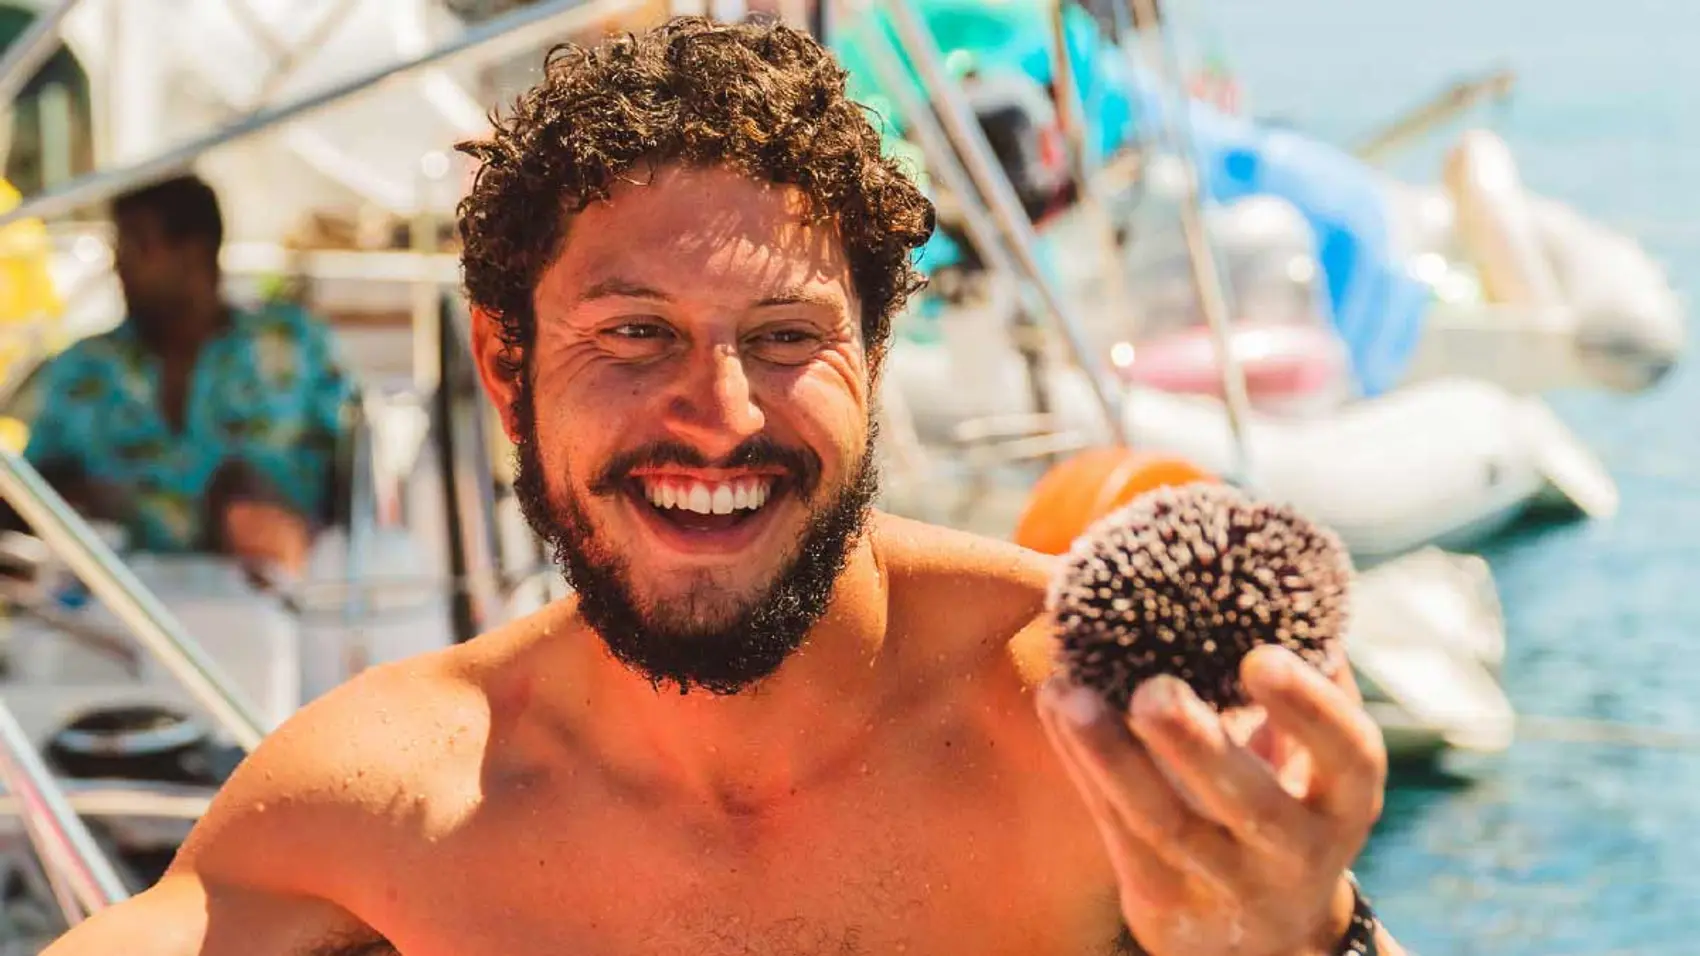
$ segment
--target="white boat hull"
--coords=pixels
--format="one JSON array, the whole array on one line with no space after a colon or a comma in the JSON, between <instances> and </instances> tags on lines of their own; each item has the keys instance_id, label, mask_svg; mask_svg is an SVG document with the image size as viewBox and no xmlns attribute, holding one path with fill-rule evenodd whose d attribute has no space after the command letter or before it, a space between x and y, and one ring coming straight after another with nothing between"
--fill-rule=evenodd
<instances>
[{"instance_id":1,"label":"white boat hull","mask_svg":"<svg viewBox=\"0 0 1700 956\"><path fill-rule=\"evenodd\" d=\"M1261 495L1288 503L1337 531L1360 558L1375 559L1399 555L1430 544L1461 549L1500 530L1531 506L1553 498L1556 459L1580 460L1587 490L1576 506L1603 517L1616 511L1616 488L1602 467L1538 400L1517 397L1483 383L1451 379L1431 381L1373 400L1348 405L1332 415L1287 420L1253 412L1245 424L1249 485ZM1235 465L1232 436L1220 401L1141 391L1131 396L1124 413L1129 435L1136 445L1178 454L1218 473L1231 473Z\"/></svg>"},{"instance_id":2,"label":"white boat hull","mask_svg":"<svg viewBox=\"0 0 1700 956\"><path fill-rule=\"evenodd\" d=\"M1537 399L1516 396L1486 383L1442 378L1312 417L1283 417L1253 412L1246 424L1250 486L1262 495L1288 503L1337 531L1360 560L1379 560L1432 544L1462 549L1499 531L1532 506L1556 505L1601 518L1616 513L1616 485L1592 453ZM903 343L889 356L885 389L900 389L920 442L947 445L964 423L980 418L1020 415L1034 411L1022 362L1009 351L982 344L962 361L947 347ZM1122 413L1127 436L1135 446L1179 455L1217 474L1232 474L1236 465L1233 439L1220 400L1140 389L1129 394ZM1058 427L1078 433L1083 442L1108 442L1110 433L1081 374L1060 367L1049 374L1051 412Z\"/></svg>"}]
</instances>

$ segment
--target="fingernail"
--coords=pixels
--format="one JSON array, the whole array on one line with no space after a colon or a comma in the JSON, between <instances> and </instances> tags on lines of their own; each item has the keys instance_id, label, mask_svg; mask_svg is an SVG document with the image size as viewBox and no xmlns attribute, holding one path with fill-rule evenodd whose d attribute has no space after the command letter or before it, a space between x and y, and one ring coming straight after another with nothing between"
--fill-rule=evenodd
<instances>
[{"instance_id":1,"label":"fingernail","mask_svg":"<svg viewBox=\"0 0 1700 956\"><path fill-rule=\"evenodd\" d=\"M1256 660L1255 666L1262 671L1261 682L1270 687L1279 687L1289 681L1296 672L1295 667L1301 662L1296 655L1284 648L1272 644L1256 649L1247 660Z\"/></svg>"},{"instance_id":2,"label":"fingernail","mask_svg":"<svg viewBox=\"0 0 1700 956\"><path fill-rule=\"evenodd\" d=\"M1086 727L1097 723L1106 714L1106 708L1100 696L1093 690L1081 687L1073 687L1066 691L1058 704L1059 709L1068 720L1077 726Z\"/></svg>"},{"instance_id":3,"label":"fingernail","mask_svg":"<svg viewBox=\"0 0 1700 956\"><path fill-rule=\"evenodd\" d=\"M1160 675L1149 680L1136 691L1133 701L1134 716L1155 719L1160 719L1175 713L1181 704L1180 690L1184 689L1184 684L1177 678L1167 675Z\"/></svg>"}]
</instances>

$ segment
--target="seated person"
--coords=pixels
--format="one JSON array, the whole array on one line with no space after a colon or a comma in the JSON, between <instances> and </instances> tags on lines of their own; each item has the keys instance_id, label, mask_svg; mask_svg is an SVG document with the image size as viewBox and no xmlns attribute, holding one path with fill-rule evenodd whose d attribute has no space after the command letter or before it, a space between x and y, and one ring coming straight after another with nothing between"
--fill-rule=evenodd
<instances>
[{"instance_id":1,"label":"seated person","mask_svg":"<svg viewBox=\"0 0 1700 956\"><path fill-rule=\"evenodd\" d=\"M330 521L338 438L353 387L333 359L329 330L297 307L277 305L247 311L223 299L218 255L224 234L215 192L198 178L183 175L115 199L116 265L128 312L119 328L75 344L43 370L44 386L25 456L85 517L122 525L132 549L155 552L229 553L254 569L299 570L304 566L313 532Z\"/></svg>"}]
</instances>

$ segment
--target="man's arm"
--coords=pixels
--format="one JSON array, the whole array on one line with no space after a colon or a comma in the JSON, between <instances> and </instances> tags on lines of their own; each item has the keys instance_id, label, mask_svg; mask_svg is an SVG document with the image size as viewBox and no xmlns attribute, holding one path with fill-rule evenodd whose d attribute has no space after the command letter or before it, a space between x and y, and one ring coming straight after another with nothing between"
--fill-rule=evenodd
<instances>
[{"instance_id":1,"label":"man's arm","mask_svg":"<svg viewBox=\"0 0 1700 956\"><path fill-rule=\"evenodd\" d=\"M422 785L418 767L402 769L392 757L398 748L373 712L412 713L422 706L418 692L407 698L404 689L431 684L398 672L417 663L373 669L308 706L266 739L223 787L158 885L78 926L47 950L46 956L308 956L335 942L352 943L377 936L351 911L397 844L400 822L396 819L397 792Z\"/></svg>"},{"instance_id":2,"label":"man's arm","mask_svg":"<svg viewBox=\"0 0 1700 956\"><path fill-rule=\"evenodd\" d=\"M73 508L88 519L121 522L131 513L126 495L119 489L92 479L89 472L87 453L100 444L83 429L89 416L79 413L83 403L73 386L98 374L90 359L75 347L55 358L37 373L41 379L35 413L29 424L29 439L22 455ZM0 529L23 531L31 530L10 505L0 503Z\"/></svg>"},{"instance_id":3,"label":"man's arm","mask_svg":"<svg viewBox=\"0 0 1700 956\"><path fill-rule=\"evenodd\" d=\"M346 937L347 929L359 922L329 902L251 890L231 883L186 873L169 876L146 892L94 916L48 948L43 956L110 956L121 952L130 956L311 956L331 941Z\"/></svg>"}]
</instances>

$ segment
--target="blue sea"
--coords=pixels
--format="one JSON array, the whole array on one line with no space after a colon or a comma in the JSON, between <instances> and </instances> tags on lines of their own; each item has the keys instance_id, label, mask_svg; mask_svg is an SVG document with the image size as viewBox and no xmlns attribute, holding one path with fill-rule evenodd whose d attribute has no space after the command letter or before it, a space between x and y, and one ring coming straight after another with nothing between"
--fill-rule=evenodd
<instances>
[{"instance_id":1,"label":"blue sea","mask_svg":"<svg viewBox=\"0 0 1700 956\"><path fill-rule=\"evenodd\" d=\"M1700 539L1700 369L1692 362L1648 395L1552 395L1558 412L1601 453L1622 487L1623 510L1610 522L1522 530L1487 550L1509 615L1507 682L1516 707L1526 715L1624 722L1688 735L1665 749L1569 742L1533 734L1464 780L1401 780L1359 871L1383 915L1407 944L1426 956L1645 956L1700 953ZM1700 9L1695 0L1420 0L1185 0L1204 19L1244 85L1247 107L1339 143L1355 142L1400 111L1464 76L1509 67L1519 78L1511 100L1473 114L1508 139L1528 185L1640 238L1667 266L1681 293L1692 295L1700 281ZM1405 156L1393 169L1411 178L1436 179L1445 137Z\"/></svg>"}]
</instances>

